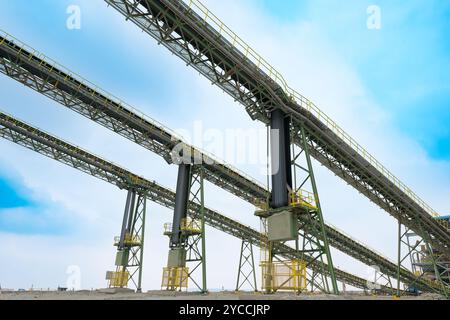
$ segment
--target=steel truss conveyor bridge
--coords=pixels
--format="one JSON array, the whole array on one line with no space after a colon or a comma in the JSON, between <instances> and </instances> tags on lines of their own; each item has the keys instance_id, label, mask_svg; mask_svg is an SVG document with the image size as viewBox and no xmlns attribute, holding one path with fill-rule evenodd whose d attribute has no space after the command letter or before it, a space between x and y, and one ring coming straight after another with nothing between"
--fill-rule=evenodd
<instances>
[{"instance_id":1,"label":"steel truss conveyor bridge","mask_svg":"<svg viewBox=\"0 0 450 320\"><path fill-rule=\"evenodd\" d=\"M4 138L90 175L110 183L122 189L128 190L132 189L143 194L151 201L168 208L173 209L175 204L176 193L154 182L147 180L116 165L42 131L4 113L0 112L0 137ZM231 219L211 209L205 208L205 221L212 227L240 239L259 245L265 236L259 232L249 227ZM336 277L340 281L361 289L368 289L368 281L364 279L335 268ZM296 251L288 246L280 244L279 250L283 252L283 256L290 259L299 258ZM197 204L191 202L190 213L191 217L197 217L200 211ZM318 261L309 261L311 269L321 272L322 267ZM382 286L382 291L392 293L394 289Z\"/></svg>"},{"instance_id":2,"label":"steel truss conveyor bridge","mask_svg":"<svg viewBox=\"0 0 450 320\"><path fill-rule=\"evenodd\" d=\"M171 162L171 152L175 145L182 142L181 138L160 124L134 110L126 104L48 58L17 40L3 33L0 39L0 54L1 58L0 71L69 108L139 144L144 147L162 156L167 162ZM264 202L270 193L262 185L236 169L219 161L213 157L191 146L187 147L204 159L205 177L209 181L251 203ZM382 273L391 278L396 278L398 270L396 264L333 227L329 225L325 225L330 245L366 264L379 266ZM414 283L423 291L435 291L439 289L435 284L419 278L403 267L399 278L406 284Z\"/></svg>"},{"instance_id":3,"label":"steel truss conveyor bridge","mask_svg":"<svg viewBox=\"0 0 450 320\"><path fill-rule=\"evenodd\" d=\"M181 1L137 1L106 1L210 79L243 104L253 119L258 119L269 125L280 124L283 131L290 130L293 134L292 141L360 191L399 220L399 247L403 238L412 230L426 243L429 252L437 251L448 255L449 234L446 228L436 220L434 211L405 186L309 101L289 88L280 75L198 1L190 1L188 5ZM181 140L158 124L138 115L118 101L94 86L91 86L34 51L15 43L6 37L2 37L2 71L11 77L124 136L161 155L170 163L170 149ZM195 149L203 161L202 171L206 179L252 203L268 198L268 191L249 177ZM394 264L381 256L328 225L324 225L319 203L317 210L319 219L310 224L318 223L317 231L322 227L322 232L314 235L323 238L327 260L331 262L327 242L344 252L366 263L379 265L388 277L394 276ZM425 291L439 291L439 284L414 275L400 266L402 261L399 256L397 275L403 282ZM271 208L281 208L287 191L277 187L272 189L271 194L277 204ZM332 262L325 270L322 263L321 272L335 278ZM290 182L281 176L275 178L275 185ZM280 122L284 117L289 119L289 127ZM174 222L177 211L177 200L175 200ZM123 232L119 243L123 247L124 236ZM401 223L407 228L402 236ZM432 253L433 264L437 271L435 258ZM284 248L278 248L279 252L285 255ZM318 195L315 189L314 195L318 204ZM312 258L311 265L318 262ZM285 246L277 242L276 247ZM337 286L333 282L334 292ZM289 139L283 143L290 143Z\"/></svg>"},{"instance_id":4,"label":"steel truss conveyor bridge","mask_svg":"<svg viewBox=\"0 0 450 320\"><path fill-rule=\"evenodd\" d=\"M398 220L404 225L430 242L434 248L450 254L450 232L433 218L439 215L372 156L331 119L321 111L309 100L289 87L283 76L210 11L198 0L104 0L110 5L176 55L198 71L242 104L251 117L267 124L271 122L268 116L274 109L279 109L292 118L292 127L304 127L308 140L311 155L323 165L340 177ZM293 142L301 146L301 137L294 137Z\"/></svg>"}]
</instances>

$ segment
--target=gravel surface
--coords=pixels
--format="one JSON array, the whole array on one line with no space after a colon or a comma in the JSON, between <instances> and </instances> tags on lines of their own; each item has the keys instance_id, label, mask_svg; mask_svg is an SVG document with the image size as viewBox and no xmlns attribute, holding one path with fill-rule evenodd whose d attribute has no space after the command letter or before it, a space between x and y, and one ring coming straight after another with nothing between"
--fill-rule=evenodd
<instances>
[{"instance_id":1,"label":"gravel surface","mask_svg":"<svg viewBox=\"0 0 450 320\"><path fill-rule=\"evenodd\" d=\"M133 291L125 289L101 289L92 291L72 291L64 292L50 291L0 292L0 300L394 300L393 296L385 296L365 295L361 293L355 293L337 296L333 295L315 294L307 294L297 295L290 293L280 293L268 295L260 293L244 292L212 292L205 295L197 293L160 291L150 291L143 293L134 293ZM401 300L438 300L443 298L438 295L432 294L424 294L417 297L402 297Z\"/></svg>"}]
</instances>

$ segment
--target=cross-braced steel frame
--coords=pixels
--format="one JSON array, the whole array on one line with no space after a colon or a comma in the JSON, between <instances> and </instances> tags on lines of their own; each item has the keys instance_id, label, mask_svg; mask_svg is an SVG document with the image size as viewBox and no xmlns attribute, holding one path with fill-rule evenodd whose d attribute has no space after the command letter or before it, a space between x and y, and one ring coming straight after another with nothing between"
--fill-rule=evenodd
<instances>
[{"instance_id":1,"label":"cross-braced steel frame","mask_svg":"<svg viewBox=\"0 0 450 320\"><path fill-rule=\"evenodd\" d=\"M4 138L22 146L102 180L110 183L122 189L134 189L146 195L147 199L151 201L173 210L175 202L175 193L170 190L130 172L118 166L59 139L12 117L0 112L0 137ZM214 228L242 240L246 240L258 245L266 241L266 236L259 232L227 217L215 211L205 207L205 222ZM358 288L367 288L367 281L364 279L339 269L335 268L336 278L341 281ZM298 259L303 258L292 247L277 243L276 248L285 259ZM191 202L189 215L196 217L201 210L201 206ZM313 260L310 266L319 273L323 267ZM393 292L394 288L382 287L383 292ZM310 261L306 256L306 262Z\"/></svg>"},{"instance_id":2,"label":"cross-braced steel frame","mask_svg":"<svg viewBox=\"0 0 450 320\"><path fill-rule=\"evenodd\" d=\"M315 208L311 209L305 208L303 213L305 218L299 222L299 233L302 244L302 252L309 252L315 260L320 260L323 264L324 260L328 266L329 270L331 285L331 290L327 278L323 272L320 274L313 272L310 282L312 288L316 287L327 292L339 293L333 265L331 253L329 245L328 235L325 228L319 196L312 163L307 145L307 142L303 127L301 127L298 133L291 130L292 135L301 135L303 142L301 148L293 144L292 147L292 164L294 180L294 189L296 193L301 192L301 190L311 190L314 197L314 202ZM300 161L302 156L305 158L306 165ZM296 181L300 178L300 184Z\"/></svg>"},{"instance_id":3,"label":"cross-braced steel frame","mask_svg":"<svg viewBox=\"0 0 450 320\"><path fill-rule=\"evenodd\" d=\"M122 102L111 96L87 81L79 78L69 71L47 58L43 55L31 50L23 44L6 36L0 36L0 71L25 85L123 136L171 161L169 155L171 146L179 141L171 132L155 122L134 112ZM194 149L194 153L201 155L204 160L205 178L218 186L227 190L252 203L256 200L259 202L267 200L268 194L267 190L233 168L213 161L199 151ZM357 241L331 226L325 225L329 240L332 246L366 264L380 266L380 271L389 276L395 276L397 272L396 264ZM408 271L402 268L401 277L406 283L415 277ZM422 290L429 290L427 281L420 283Z\"/></svg>"},{"instance_id":4,"label":"cross-braced steel frame","mask_svg":"<svg viewBox=\"0 0 450 320\"><path fill-rule=\"evenodd\" d=\"M250 241L242 240L240 254L236 287L235 291L239 291L245 284L249 285L252 290L256 292L258 291L257 283L256 278L255 265L253 249L253 245Z\"/></svg>"},{"instance_id":5,"label":"cross-braced steel frame","mask_svg":"<svg viewBox=\"0 0 450 320\"><path fill-rule=\"evenodd\" d=\"M235 47L235 41L229 41L220 34L221 30L216 30L185 3L179 0L104 0L109 4L168 49L202 74L242 104L252 118L268 123L268 113L275 108L280 108L292 117L295 125L303 125L308 139L308 146L313 157L372 201L397 219L401 219L410 228L417 233L422 226L430 235L430 241L434 247L444 252L450 253L450 233L435 221L423 204L415 201L413 191L402 189L396 181L373 165L371 161L367 161L364 151L355 149L351 142L345 141L315 115L308 111L310 102L306 98L299 103L293 100L270 76L260 69L259 65L246 58L246 53ZM302 142L301 137L295 137L294 142L301 146Z\"/></svg>"},{"instance_id":6,"label":"cross-braced steel frame","mask_svg":"<svg viewBox=\"0 0 450 320\"><path fill-rule=\"evenodd\" d=\"M290 196L289 205L294 207L289 209L299 219L298 230L298 237L295 241L295 247L297 252L303 257L309 257L310 262L305 264L308 269L312 261L317 262L321 267L320 272L308 270L307 275L307 283L312 290L316 289L323 292L337 294L339 293L327 235L324 222L313 168L303 129L302 127L300 133L303 138L303 142L301 148L293 144L287 147L292 148L291 154L290 169L292 172L292 190L290 194L294 196L295 202L293 202ZM267 243L269 268L274 259L282 262L273 243ZM303 201L300 194L305 191L312 196L309 203ZM299 134L292 127L289 132L291 136ZM264 229L267 229L267 222L263 220Z\"/></svg>"}]
</instances>

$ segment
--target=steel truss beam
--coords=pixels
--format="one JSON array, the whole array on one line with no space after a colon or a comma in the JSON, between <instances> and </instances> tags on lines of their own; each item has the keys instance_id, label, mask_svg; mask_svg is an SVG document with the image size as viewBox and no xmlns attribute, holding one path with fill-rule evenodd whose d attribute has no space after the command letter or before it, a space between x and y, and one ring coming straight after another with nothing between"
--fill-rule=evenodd
<instances>
[{"instance_id":1,"label":"steel truss beam","mask_svg":"<svg viewBox=\"0 0 450 320\"><path fill-rule=\"evenodd\" d=\"M419 235L413 232L399 221L398 228L398 266L399 270L404 267L411 267L414 273L415 277L414 281L402 285L405 287L401 289L401 281L399 275L397 275L397 296L399 297L406 292L409 293L416 293L420 290L418 282L425 281L433 285L435 292L444 295L448 300L450 292L450 265L449 256L433 248L430 244L428 235L422 231Z\"/></svg>"},{"instance_id":2,"label":"steel truss beam","mask_svg":"<svg viewBox=\"0 0 450 320\"><path fill-rule=\"evenodd\" d=\"M205 217L204 194L204 170L202 166L194 166L191 174L190 191L190 201L188 207L189 212L195 211L196 207L201 209L196 215L200 217L201 225L201 233L188 238L187 245L187 262L193 263L194 267L190 269L188 276L194 283L201 292L206 293L207 291L206 262L206 249L205 226ZM201 285L199 280L194 278L194 273L198 270L201 274Z\"/></svg>"},{"instance_id":3,"label":"steel truss beam","mask_svg":"<svg viewBox=\"0 0 450 320\"><path fill-rule=\"evenodd\" d=\"M159 185L155 182L151 182L120 167L46 133L36 128L26 124L3 113L0 113L0 136L15 143L67 165L126 190L131 188L146 195L147 199L160 205L173 210L175 201L175 193ZM215 211L205 207L205 223L218 230L222 231L239 239L249 241L255 244L259 244L266 238L263 234L251 228L233 220ZM322 265L307 257L303 257L291 247L281 244L276 244L276 251L283 252L282 256L288 259L303 259L307 262L311 262L311 269L321 273ZM357 288L367 289L367 280L335 268L336 278L341 281ZM190 202L189 215L194 218L200 218L201 207L197 203ZM396 289L383 287L384 292L392 293ZM327 268L325 265L325 274Z\"/></svg>"},{"instance_id":4,"label":"steel truss beam","mask_svg":"<svg viewBox=\"0 0 450 320\"><path fill-rule=\"evenodd\" d=\"M171 161L170 152L172 146L180 141L170 130L138 113L124 103L59 65L16 40L5 35L0 37L0 71L25 85L121 135L160 155L168 161ZM265 202L269 193L266 189L247 176L226 165L215 162L219 169L214 169L215 165L205 165L205 178L218 186L223 188L249 202ZM334 226L325 225L331 245L341 251L366 264L379 266L381 271L390 276L395 276L397 267L394 263L338 230ZM412 274L406 270L402 270L401 276L405 283L414 279ZM193 148L193 154L201 155L206 163L210 163L212 159ZM427 284L423 283L423 290L427 290Z\"/></svg>"},{"instance_id":5,"label":"steel truss beam","mask_svg":"<svg viewBox=\"0 0 450 320\"><path fill-rule=\"evenodd\" d=\"M181 140L168 129L153 120L139 114L126 104L61 66L11 37L4 35L0 37L0 71L42 94L123 136L155 153L159 154L169 162L171 162L170 149ZM251 203L265 201L269 193L266 189L244 174L229 166L215 161L195 148L189 147L193 153L203 158L205 179ZM365 245L346 235L333 226L325 225L329 240L331 245L339 250L368 265L377 265L384 274L395 277L397 268L395 264ZM414 276L406 270L402 270L401 278L405 282L414 281ZM427 284L423 283L422 289L427 291ZM315 149L310 147L313 154ZM308 140L309 145L314 144Z\"/></svg>"},{"instance_id":6,"label":"steel truss beam","mask_svg":"<svg viewBox=\"0 0 450 320\"><path fill-rule=\"evenodd\" d=\"M405 225L417 232L422 226L430 236L432 246L450 254L450 233L434 220L430 214L432 210L411 191L395 178L381 165L376 166L372 163L378 163L372 156L366 156L367 152L353 147L354 141L344 141L345 134L339 134L311 112L311 102L304 98L298 103L273 80L273 74L267 74L260 69L261 60L257 64L247 58L247 52L242 52L236 46L237 35L232 43L223 37L220 30L216 30L195 11L182 1L176 0L104 0L110 5L176 55L242 104L252 118L268 123L268 113L275 108L280 108L293 117L295 124L304 126L308 138L311 155L329 169L394 217L403 221ZM301 146L301 138L296 138L294 142Z\"/></svg>"}]
</instances>

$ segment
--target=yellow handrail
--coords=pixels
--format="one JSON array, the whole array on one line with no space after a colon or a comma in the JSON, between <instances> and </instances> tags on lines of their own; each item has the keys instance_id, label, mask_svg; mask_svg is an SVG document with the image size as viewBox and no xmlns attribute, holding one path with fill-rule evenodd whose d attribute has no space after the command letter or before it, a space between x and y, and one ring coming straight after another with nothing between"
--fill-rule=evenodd
<instances>
[{"instance_id":1,"label":"yellow handrail","mask_svg":"<svg viewBox=\"0 0 450 320\"><path fill-rule=\"evenodd\" d=\"M201 221L199 220L188 218L183 218L181 222L181 229L182 231L201 232L202 230L201 225Z\"/></svg>"},{"instance_id":2,"label":"yellow handrail","mask_svg":"<svg viewBox=\"0 0 450 320\"><path fill-rule=\"evenodd\" d=\"M290 192L289 197L290 197L289 201L291 206L306 206L312 209L317 209L317 205L314 194L306 190L299 190L295 192Z\"/></svg>"},{"instance_id":3,"label":"yellow handrail","mask_svg":"<svg viewBox=\"0 0 450 320\"><path fill-rule=\"evenodd\" d=\"M301 107L309 111L320 120L339 137L344 141L373 166L378 170L394 184L409 196L427 212L436 218L440 215L436 212L409 188L388 170L365 149L358 143L327 115L308 99L290 87L282 75L262 57L215 15L199 0L189 0L186 4L188 7L198 13L205 21L215 28L219 34L225 38L248 59L250 60L266 73L269 77L282 87L286 94L292 99Z\"/></svg>"},{"instance_id":4,"label":"yellow handrail","mask_svg":"<svg viewBox=\"0 0 450 320\"><path fill-rule=\"evenodd\" d=\"M126 233L124 239L124 244L127 245L136 245L141 244L141 237L139 236L135 236L128 233ZM120 241L120 236L115 236L114 239L114 244L117 245Z\"/></svg>"},{"instance_id":5,"label":"yellow handrail","mask_svg":"<svg viewBox=\"0 0 450 320\"><path fill-rule=\"evenodd\" d=\"M201 225L201 221L199 220L188 218L184 218L181 220L180 229L181 231L200 232L202 231ZM165 223L164 226L164 233L172 233L173 231L173 224L171 223Z\"/></svg>"},{"instance_id":6,"label":"yellow handrail","mask_svg":"<svg viewBox=\"0 0 450 320\"><path fill-rule=\"evenodd\" d=\"M245 52L245 57L250 60L262 69L268 76L282 87L287 95L296 102L301 107L312 113L345 142L386 177L395 185L404 192L418 204L427 212L436 218L440 215L427 204L408 187L387 169L328 116L323 112L313 103L308 99L290 87L282 75L233 31L228 27L203 4L198 0L189 0L188 8L204 14L204 21L216 27L219 33L233 43L233 46L241 52ZM73 72L29 46L2 30L0 30L0 34L3 38L0 45L7 39L19 44L21 49L25 49L43 60L49 61L52 70L56 66L61 70L81 83L96 88L96 91L113 101L117 101L123 107L137 114L147 121L158 127L163 128L173 136L183 141L183 139L160 123L140 112L108 92L100 89L87 80ZM238 170L235 170L247 178L251 178ZM258 184L254 179L249 179ZM210 158L216 160L214 156Z\"/></svg>"}]
</instances>

